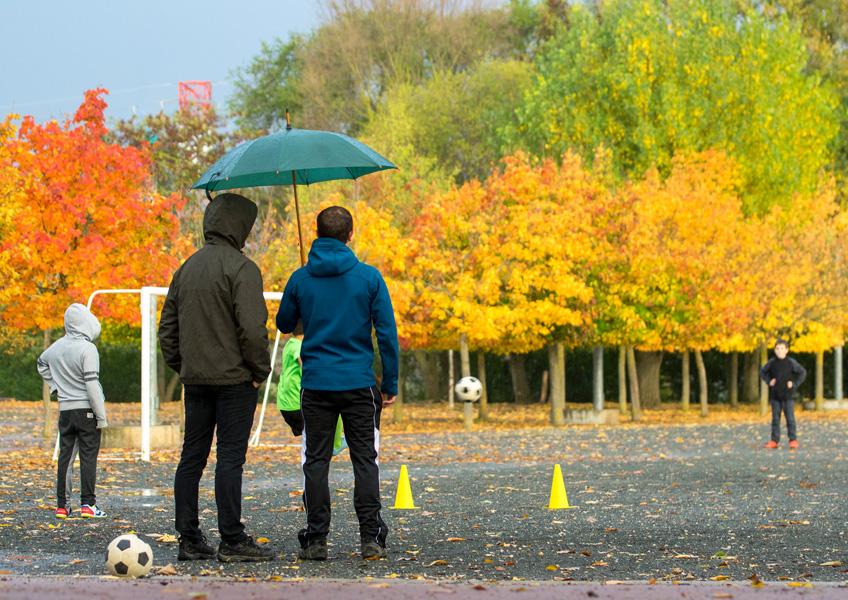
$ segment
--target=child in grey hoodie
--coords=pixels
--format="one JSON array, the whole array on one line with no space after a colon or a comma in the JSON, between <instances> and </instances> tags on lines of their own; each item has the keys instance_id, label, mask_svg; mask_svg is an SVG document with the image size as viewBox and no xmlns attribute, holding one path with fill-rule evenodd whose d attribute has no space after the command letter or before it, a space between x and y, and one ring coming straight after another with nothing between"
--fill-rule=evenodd
<instances>
[{"instance_id":1,"label":"child in grey hoodie","mask_svg":"<svg viewBox=\"0 0 848 600\"><path fill-rule=\"evenodd\" d=\"M85 518L101 518L107 515L96 506L95 487L97 458L100 446L101 430L107 426L104 395L99 380L99 353L93 342L99 335L101 330L99 321L84 305L75 303L69 306L64 315L65 335L43 352L36 362L39 373L49 387L51 394L56 391L60 409L59 418L60 450L57 477L57 518L67 518L71 511L67 504L66 479L76 446L79 452L81 479L81 516Z\"/></svg>"}]
</instances>

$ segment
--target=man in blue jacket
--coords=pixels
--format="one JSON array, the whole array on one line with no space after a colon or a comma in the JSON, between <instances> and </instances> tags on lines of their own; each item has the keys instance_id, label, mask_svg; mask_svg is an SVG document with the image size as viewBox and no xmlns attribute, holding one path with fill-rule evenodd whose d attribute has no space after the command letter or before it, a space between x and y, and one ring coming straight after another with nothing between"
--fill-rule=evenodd
<instances>
[{"instance_id":1,"label":"man in blue jacket","mask_svg":"<svg viewBox=\"0 0 848 600\"><path fill-rule=\"evenodd\" d=\"M302 464L305 480L303 499L307 514L307 527L299 532L300 559L325 560L331 515L328 476L337 419L341 416L354 470L355 481L354 504L360 526L362 557L367 559L384 558L388 528L381 517L378 457L379 450L381 409L392 404L397 396L399 354L396 325L388 289L378 270L359 261L347 245L353 238L353 217L344 207L333 206L323 210L317 217L317 240L313 243L306 266L297 270L287 282L276 320L277 328L284 333L292 333L300 320L303 324L301 403L304 422ZM375 331L382 364L381 387L377 389L373 368L372 326Z\"/></svg>"}]
</instances>

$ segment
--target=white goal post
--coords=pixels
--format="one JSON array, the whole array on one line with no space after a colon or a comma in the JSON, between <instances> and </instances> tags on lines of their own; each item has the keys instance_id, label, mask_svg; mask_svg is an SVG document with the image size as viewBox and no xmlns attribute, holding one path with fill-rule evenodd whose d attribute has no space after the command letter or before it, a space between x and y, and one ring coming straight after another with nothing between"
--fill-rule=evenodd
<instances>
[{"instance_id":1,"label":"white goal post","mask_svg":"<svg viewBox=\"0 0 848 600\"><path fill-rule=\"evenodd\" d=\"M146 286L139 289L107 289L94 291L89 298L87 305L90 309L93 300L96 296L106 294L140 294L141 330L141 398L141 428L140 459L149 463L151 454L151 428L154 424L155 409L159 404L157 374L157 342L157 297L165 297L168 291L167 287ZM251 445L257 446L264 420L264 415L270 391L270 386L280 340L280 332L277 330L271 358L272 371L264 384L263 401L258 424L250 440ZM283 293L265 291L263 295L266 301L280 302ZM59 441L58 435L53 457L54 461L58 459Z\"/></svg>"}]
</instances>

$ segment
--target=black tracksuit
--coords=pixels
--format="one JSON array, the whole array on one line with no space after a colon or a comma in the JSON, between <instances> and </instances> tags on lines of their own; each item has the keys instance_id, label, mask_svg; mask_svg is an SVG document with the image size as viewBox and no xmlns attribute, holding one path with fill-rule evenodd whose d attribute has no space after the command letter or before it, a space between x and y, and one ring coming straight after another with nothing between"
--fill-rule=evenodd
<instances>
[{"instance_id":1,"label":"black tracksuit","mask_svg":"<svg viewBox=\"0 0 848 600\"><path fill-rule=\"evenodd\" d=\"M375 541L385 548L388 527L381 517L380 484L378 460L382 398L378 389L374 387L345 391L320 391L302 390L302 412L304 420L303 465L305 484L303 500L307 515L307 527L299 532L300 545L305 548L313 542L328 537L331 517L331 499L328 482L329 469L337 421L341 417L354 471L354 504L360 527L360 538L363 543Z\"/></svg>"},{"instance_id":2,"label":"black tracksuit","mask_svg":"<svg viewBox=\"0 0 848 600\"><path fill-rule=\"evenodd\" d=\"M249 435L257 402L257 390L252 383L265 381L271 371L266 324L268 315L263 296L263 283L258 267L240 252L257 216L257 205L235 194L220 194L210 203L204 215L205 246L190 257L174 275L162 311L159 330L160 344L166 363L179 373L186 390L184 443L174 482L175 504L175 526L181 537L197 542L201 535L198 514L198 486L211 448L213 434L217 433L217 458L215 490L220 535L224 542L235 544L247 538L241 520L241 485Z\"/></svg>"},{"instance_id":3,"label":"black tracksuit","mask_svg":"<svg viewBox=\"0 0 848 600\"><path fill-rule=\"evenodd\" d=\"M780 422L781 412L785 415L790 442L797 439L797 430L794 412L794 392L802 384L806 377L806 370L794 359L787 356L783 359L774 358L768 361L760 370L760 376L768 385L774 379L775 385L769 387L769 398L772 410L771 440L778 443L780 439ZM787 386L791 380L792 387Z\"/></svg>"}]
</instances>

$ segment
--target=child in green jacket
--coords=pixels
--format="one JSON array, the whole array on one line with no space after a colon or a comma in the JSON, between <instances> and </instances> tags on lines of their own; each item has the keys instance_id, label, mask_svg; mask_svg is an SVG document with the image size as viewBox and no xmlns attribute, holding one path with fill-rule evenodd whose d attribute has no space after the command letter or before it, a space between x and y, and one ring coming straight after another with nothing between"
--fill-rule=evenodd
<instances>
[{"instance_id":1,"label":"child in green jacket","mask_svg":"<svg viewBox=\"0 0 848 600\"><path fill-rule=\"evenodd\" d=\"M300 353L303 337L302 335L294 335L284 345L282 356L282 366L281 375L277 390L277 408L295 436L301 436L303 431L303 420L301 412L301 401L300 397L302 368ZM348 446L344 437L342 421L340 417L336 429L334 441L333 456L337 455Z\"/></svg>"}]
</instances>

